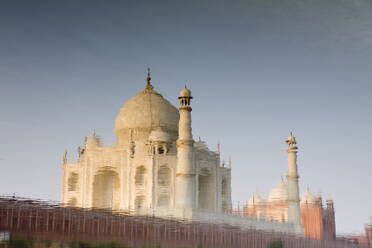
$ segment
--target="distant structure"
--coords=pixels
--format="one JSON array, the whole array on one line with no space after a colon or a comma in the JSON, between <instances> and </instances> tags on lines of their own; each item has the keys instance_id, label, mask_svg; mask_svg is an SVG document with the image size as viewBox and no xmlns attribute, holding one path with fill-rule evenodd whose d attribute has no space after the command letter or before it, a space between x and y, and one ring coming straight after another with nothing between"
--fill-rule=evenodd
<instances>
[{"instance_id":1,"label":"distant structure","mask_svg":"<svg viewBox=\"0 0 372 248\"><path fill-rule=\"evenodd\" d=\"M371 216L371 221L369 224L365 225L365 235L348 235L341 237L340 238L348 241L354 244L367 246L368 247L372 247L372 218Z\"/></svg>"},{"instance_id":2,"label":"distant structure","mask_svg":"<svg viewBox=\"0 0 372 248\"><path fill-rule=\"evenodd\" d=\"M370 224L366 225L366 229L365 227L366 232L366 236L367 242L369 246L372 246L372 218L371 216L371 220Z\"/></svg>"},{"instance_id":3,"label":"distant structure","mask_svg":"<svg viewBox=\"0 0 372 248\"><path fill-rule=\"evenodd\" d=\"M292 132L286 141L288 145L287 151L288 155L288 162L287 183L282 179L278 186L271 191L267 200L263 199L257 191L243 208L243 212L246 217L285 222L295 223L298 228L303 228L305 237L322 240L335 240L336 236L335 225L335 214L332 200L326 200L326 208L323 208L321 196L313 193L308 189L300 200L298 181L299 177L297 167L297 153L298 149L296 140Z\"/></svg>"}]
</instances>

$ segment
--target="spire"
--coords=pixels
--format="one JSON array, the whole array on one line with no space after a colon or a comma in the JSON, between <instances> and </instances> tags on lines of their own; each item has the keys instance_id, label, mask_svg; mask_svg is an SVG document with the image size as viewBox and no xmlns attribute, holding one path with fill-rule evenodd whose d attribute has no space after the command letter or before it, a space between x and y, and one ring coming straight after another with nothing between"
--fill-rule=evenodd
<instances>
[{"instance_id":1,"label":"spire","mask_svg":"<svg viewBox=\"0 0 372 248\"><path fill-rule=\"evenodd\" d=\"M152 90L154 88L152 84L151 83L151 78L152 80L150 73L150 68L148 68L147 71L147 77L146 81L147 79L146 89L148 90Z\"/></svg>"},{"instance_id":2,"label":"spire","mask_svg":"<svg viewBox=\"0 0 372 248\"><path fill-rule=\"evenodd\" d=\"M66 164L67 162L67 150L65 150L63 156L63 164Z\"/></svg>"},{"instance_id":3,"label":"spire","mask_svg":"<svg viewBox=\"0 0 372 248\"><path fill-rule=\"evenodd\" d=\"M78 146L77 149L78 154L78 158L80 158L82 153L82 150L80 146Z\"/></svg>"}]
</instances>

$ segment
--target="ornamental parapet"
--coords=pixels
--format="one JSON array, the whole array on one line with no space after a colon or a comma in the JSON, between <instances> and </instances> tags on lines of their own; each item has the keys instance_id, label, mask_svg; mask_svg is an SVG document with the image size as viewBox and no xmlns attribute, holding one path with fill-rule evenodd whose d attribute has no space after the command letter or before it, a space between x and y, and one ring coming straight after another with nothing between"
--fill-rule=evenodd
<instances>
[{"instance_id":1,"label":"ornamental parapet","mask_svg":"<svg viewBox=\"0 0 372 248\"><path fill-rule=\"evenodd\" d=\"M288 147L286 151L289 153L297 153L298 151L297 152L298 147L294 146L290 147Z\"/></svg>"},{"instance_id":2,"label":"ornamental parapet","mask_svg":"<svg viewBox=\"0 0 372 248\"><path fill-rule=\"evenodd\" d=\"M192 111L192 107L188 106L181 106L180 105L179 110L183 110Z\"/></svg>"}]
</instances>

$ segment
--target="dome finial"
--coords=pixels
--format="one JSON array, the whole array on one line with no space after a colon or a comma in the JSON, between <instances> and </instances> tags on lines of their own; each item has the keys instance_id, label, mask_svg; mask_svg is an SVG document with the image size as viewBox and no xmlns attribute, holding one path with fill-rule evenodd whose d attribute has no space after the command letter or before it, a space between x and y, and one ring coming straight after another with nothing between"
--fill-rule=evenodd
<instances>
[{"instance_id":1,"label":"dome finial","mask_svg":"<svg viewBox=\"0 0 372 248\"><path fill-rule=\"evenodd\" d=\"M287 139L286 142L288 145L289 146L295 146L297 143L295 138L291 130L290 133L290 134Z\"/></svg>"},{"instance_id":2,"label":"dome finial","mask_svg":"<svg viewBox=\"0 0 372 248\"><path fill-rule=\"evenodd\" d=\"M147 80L146 89L148 90L152 90L154 88L152 84L151 85L151 81L150 68L147 68Z\"/></svg>"}]
</instances>

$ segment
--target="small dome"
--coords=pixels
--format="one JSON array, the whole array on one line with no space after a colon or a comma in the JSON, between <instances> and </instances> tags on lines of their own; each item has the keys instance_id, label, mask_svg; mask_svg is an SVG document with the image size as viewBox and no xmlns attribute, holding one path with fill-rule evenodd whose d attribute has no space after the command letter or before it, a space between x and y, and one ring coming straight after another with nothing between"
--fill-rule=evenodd
<instances>
[{"instance_id":1,"label":"small dome","mask_svg":"<svg viewBox=\"0 0 372 248\"><path fill-rule=\"evenodd\" d=\"M277 187L272 190L269 195L268 201L270 202L281 201L287 201L288 199L288 191L287 186L284 182L280 182Z\"/></svg>"},{"instance_id":2,"label":"small dome","mask_svg":"<svg viewBox=\"0 0 372 248\"><path fill-rule=\"evenodd\" d=\"M179 97L191 97L191 91L187 88L186 87L180 91Z\"/></svg>"},{"instance_id":3,"label":"small dome","mask_svg":"<svg viewBox=\"0 0 372 248\"><path fill-rule=\"evenodd\" d=\"M150 141L155 141L166 142L170 142L172 140L170 135L162 130L160 129L156 130L154 130L150 133L149 138Z\"/></svg>"},{"instance_id":4,"label":"small dome","mask_svg":"<svg viewBox=\"0 0 372 248\"><path fill-rule=\"evenodd\" d=\"M314 194L307 190L303 195L303 197L301 199L301 204L315 204L316 202L316 196L315 198Z\"/></svg>"},{"instance_id":5,"label":"small dome","mask_svg":"<svg viewBox=\"0 0 372 248\"><path fill-rule=\"evenodd\" d=\"M194 144L194 147L201 150L205 150L207 151L209 150L207 145L205 141L198 140L200 141L196 141Z\"/></svg>"},{"instance_id":6,"label":"small dome","mask_svg":"<svg viewBox=\"0 0 372 248\"><path fill-rule=\"evenodd\" d=\"M92 148L99 147L101 144L101 140L95 133L90 137L86 137L86 141L85 145L87 149Z\"/></svg>"},{"instance_id":7,"label":"small dome","mask_svg":"<svg viewBox=\"0 0 372 248\"><path fill-rule=\"evenodd\" d=\"M258 193L256 193L249 199L248 204L249 205L256 205L264 203L264 199L262 198L261 197Z\"/></svg>"}]
</instances>

